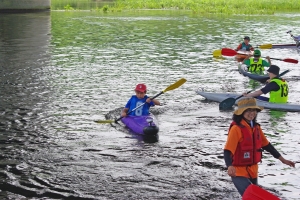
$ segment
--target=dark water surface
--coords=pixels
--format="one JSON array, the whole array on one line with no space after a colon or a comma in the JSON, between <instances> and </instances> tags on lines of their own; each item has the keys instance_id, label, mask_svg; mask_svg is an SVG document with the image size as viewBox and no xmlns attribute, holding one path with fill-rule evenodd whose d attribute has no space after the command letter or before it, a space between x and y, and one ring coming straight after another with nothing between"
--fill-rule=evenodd
<instances>
[{"instance_id":1,"label":"dark water surface","mask_svg":"<svg viewBox=\"0 0 300 200\"><path fill-rule=\"evenodd\" d=\"M232 57L217 59L212 57L212 52L223 47L235 48L245 35L250 35L252 45L271 43L293 43L286 31L292 30L295 35L300 33L300 14L277 14L273 16L193 16L189 12L171 11L141 11L103 14L83 11L0 15L0 142L0 199L239 199L239 196L226 173L222 153L232 112L219 112L217 103L207 101L195 93L198 87L209 91L241 93L250 89L249 80L237 73L237 65ZM259 183L281 196L282 199L300 199L299 146L299 113L264 110L259 115L259 120L269 139L286 158L298 162L295 169L288 168L266 153L262 164L260 164ZM93 120L105 119L105 115L115 117L133 93L136 84L142 82L147 84L150 97L158 93L181 78L186 78L187 82L178 89L167 92L158 98L163 103L152 110L160 124L160 137L158 143L146 143L130 133L121 125L97 124ZM290 102L299 103L300 91L299 81L300 75L299 65L274 60L273 64L279 65L282 70L293 69L286 76L290 86ZM292 49L262 50L263 56L299 59L299 53Z\"/></svg>"}]
</instances>

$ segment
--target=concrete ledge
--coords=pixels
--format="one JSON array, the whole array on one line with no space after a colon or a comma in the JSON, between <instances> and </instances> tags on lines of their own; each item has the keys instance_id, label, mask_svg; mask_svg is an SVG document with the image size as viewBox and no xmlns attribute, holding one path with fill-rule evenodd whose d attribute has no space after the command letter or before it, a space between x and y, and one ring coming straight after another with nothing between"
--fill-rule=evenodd
<instances>
[{"instance_id":1,"label":"concrete ledge","mask_svg":"<svg viewBox=\"0 0 300 200\"><path fill-rule=\"evenodd\" d=\"M0 12L20 12L22 9L23 13L24 11L28 11L32 12L33 11L46 10L50 10L51 0L0 0Z\"/></svg>"}]
</instances>

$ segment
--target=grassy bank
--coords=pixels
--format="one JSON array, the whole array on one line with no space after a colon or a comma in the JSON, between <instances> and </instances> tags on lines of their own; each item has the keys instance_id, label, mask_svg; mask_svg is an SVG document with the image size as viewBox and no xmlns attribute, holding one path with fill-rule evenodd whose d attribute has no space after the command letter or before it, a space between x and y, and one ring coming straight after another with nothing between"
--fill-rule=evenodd
<instances>
[{"instance_id":1,"label":"grassy bank","mask_svg":"<svg viewBox=\"0 0 300 200\"><path fill-rule=\"evenodd\" d=\"M105 6L111 5L116 1L114 0L51 0L51 10L96 10Z\"/></svg>"},{"instance_id":2,"label":"grassy bank","mask_svg":"<svg viewBox=\"0 0 300 200\"><path fill-rule=\"evenodd\" d=\"M79 10L86 9L107 12L111 12L123 10L151 9L166 9L189 10L193 11L195 13L204 14L208 13L231 14L273 14L276 12L300 12L300 1L298 0L228 0L114 0L52 0L51 10L55 10L59 9L72 10Z\"/></svg>"},{"instance_id":3,"label":"grassy bank","mask_svg":"<svg viewBox=\"0 0 300 200\"><path fill-rule=\"evenodd\" d=\"M273 14L276 12L300 12L300 0L288 0L290 1L282 0L117 0L114 7L118 9L180 9L191 10L196 13L213 13L236 14Z\"/></svg>"}]
</instances>

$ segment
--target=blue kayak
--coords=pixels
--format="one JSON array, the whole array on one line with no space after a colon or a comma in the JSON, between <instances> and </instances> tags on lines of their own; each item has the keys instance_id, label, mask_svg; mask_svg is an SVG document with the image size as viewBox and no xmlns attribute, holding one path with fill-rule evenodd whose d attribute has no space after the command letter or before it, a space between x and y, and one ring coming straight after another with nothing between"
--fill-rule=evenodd
<instances>
[{"instance_id":1,"label":"blue kayak","mask_svg":"<svg viewBox=\"0 0 300 200\"><path fill-rule=\"evenodd\" d=\"M158 132L159 132L159 128L155 118L154 115L150 114L152 115L138 116L130 116L130 115L123 118L121 120L126 126L128 128L134 133L137 134L149 136L157 136Z\"/></svg>"},{"instance_id":2,"label":"blue kayak","mask_svg":"<svg viewBox=\"0 0 300 200\"><path fill-rule=\"evenodd\" d=\"M269 75L265 74L266 75L261 74L257 74L248 72L245 68L246 68L246 65L242 64L244 65L239 64L238 67L239 73L245 76L250 78L250 79L258 81L262 83L266 83L266 82L269 78L270 80ZM289 72L291 70L285 70L285 71L279 74L279 76L282 76Z\"/></svg>"}]
</instances>

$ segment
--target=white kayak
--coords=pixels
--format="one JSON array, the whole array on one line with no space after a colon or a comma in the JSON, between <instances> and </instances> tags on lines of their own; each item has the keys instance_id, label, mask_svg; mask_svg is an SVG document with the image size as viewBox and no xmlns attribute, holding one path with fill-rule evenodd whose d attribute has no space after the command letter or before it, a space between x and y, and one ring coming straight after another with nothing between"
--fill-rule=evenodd
<instances>
[{"instance_id":1,"label":"white kayak","mask_svg":"<svg viewBox=\"0 0 300 200\"><path fill-rule=\"evenodd\" d=\"M298 104L293 104L289 103L283 104L269 103L271 102L264 101L257 99L257 105L260 106L264 107L266 109L278 110L296 112L300 112L300 105ZM217 93L207 92L199 90L197 90L196 93L204 97L209 100L218 102L222 102L224 100L228 98L235 98L241 95L242 94L228 93ZM239 99L235 102L236 105L239 100Z\"/></svg>"}]
</instances>

